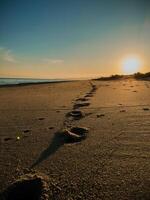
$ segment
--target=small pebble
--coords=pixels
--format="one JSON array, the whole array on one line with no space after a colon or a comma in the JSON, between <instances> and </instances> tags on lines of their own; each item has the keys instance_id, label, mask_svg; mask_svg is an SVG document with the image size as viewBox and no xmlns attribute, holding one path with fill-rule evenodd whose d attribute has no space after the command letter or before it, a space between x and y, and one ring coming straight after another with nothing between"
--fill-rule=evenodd
<instances>
[{"instance_id":1,"label":"small pebble","mask_svg":"<svg viewBox=\"0 0 150 200\"><path fill-rule=\"evenodd\" d=\"M16 139L19 140L20 140L20 137L18 135Z\"/></svg>"}]
</instances>

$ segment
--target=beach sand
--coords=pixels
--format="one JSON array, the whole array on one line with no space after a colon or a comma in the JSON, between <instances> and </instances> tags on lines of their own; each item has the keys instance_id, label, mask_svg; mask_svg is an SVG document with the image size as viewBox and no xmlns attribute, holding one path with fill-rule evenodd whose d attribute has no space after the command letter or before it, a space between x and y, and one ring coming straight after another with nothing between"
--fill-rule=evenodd
<instances>
[{"instance_id":1,"label":"beach sand","mask_svg":"<svg viewBox=\"0 0 150 200\"><path fill-rule=\"evenodd\" d=\"M150 199L150 81L137 81L133 79L116 81L78 81L8 87L0 87L0 94L0 185L1 197L7 194L9 186L21 177L29 175L33 182L33 177L37 177L36 181L42 174L47 188L43 199L68 200L77 200L81 199L90 200L94 199L111 200L146 200ZM78 141L74 139L73 135L64 136L65 133L70 134L71 127L83 127L86 131L85 137ZM33 193L38 188L34 182ZM66 140L66 137L73 137L72 140Z\"/></svg>"}]
</instances>

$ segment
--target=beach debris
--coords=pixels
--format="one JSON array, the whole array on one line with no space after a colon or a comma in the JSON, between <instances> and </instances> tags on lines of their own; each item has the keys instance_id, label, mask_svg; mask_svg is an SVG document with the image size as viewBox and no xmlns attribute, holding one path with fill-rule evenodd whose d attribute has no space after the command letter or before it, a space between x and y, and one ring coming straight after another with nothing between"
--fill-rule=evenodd
<instances>
[{"instance_id":1,"label":"beach debris","mask_svg":"<svg viewBox=\"0 0 150 200\"><path fill-rule=\"evenodd\" d=\"M61 131L56 133L58 134L58 135L64 138L64 142L67 143L72 143L79 142L87 137L87 134L89 130L87 129L89 128L81 127L72 127L70 128L64 129Z\"/></svg>"},{"instance_id":2,"label":"beach debris","mask_svg":"<svg viewBox=\"0 0 150 200\"><path fill-rule=\"evenodd\" d=\"M0 196L2 200L26 200L30 199L35 200L48 200L48 187L47 182L48 178L44 175L44 176L41 174L37 174L33 173L35 174L27 174L22 176L17 180L14 182L9 186L0 194L2 196Z\"/></svg>"},{"instance_id":3,"label":"beach debris","mask_svg":"<svg viewBox=\"0 0 150 200\"><path fill-rule=\"evenodd\" d=\"M78 110L74 110L72 111L66 114L68 115L66 116L70 116L74 118L75 119L79 119L85 116L86 115L82 114L84 113Z\"/></svg>"}]
</instances>

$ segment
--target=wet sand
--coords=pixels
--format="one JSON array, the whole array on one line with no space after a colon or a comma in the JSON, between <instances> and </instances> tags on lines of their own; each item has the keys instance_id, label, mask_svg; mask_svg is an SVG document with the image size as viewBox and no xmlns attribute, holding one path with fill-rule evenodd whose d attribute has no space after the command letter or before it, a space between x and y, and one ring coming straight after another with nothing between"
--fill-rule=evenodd
<instances>
[{"instance_id":1,"label":"wet sand","mask_svg":"<svg viewBox=\"0 0 150 200\"><path fill-rule=\"evenodd\" d=\"M21 177L27 174L42 174L47 177L46 181L47 187L45 199L69 200L76 199L82 199L89 200L94 199L127 200L142 199L146 200L150 199L150 81L137 81L132 79L117 81L83 81L43 84L7 87L0 87L0 189L2 196L10 185ZM73 127L83 128L86 132L85 136L78 128L74 133ZM81 137L84 136L81 140L77 140L74 134Z\"/></svg>"}]
</instances>

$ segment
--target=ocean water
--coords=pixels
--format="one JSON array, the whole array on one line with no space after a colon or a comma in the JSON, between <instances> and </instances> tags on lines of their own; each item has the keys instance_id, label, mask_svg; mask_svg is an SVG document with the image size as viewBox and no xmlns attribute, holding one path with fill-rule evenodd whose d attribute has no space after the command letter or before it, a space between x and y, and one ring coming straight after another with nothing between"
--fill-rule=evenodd
<instances>
[{"instance_id":1,"label":"ocean water","mask_svg":"<svg viewBox=\"0 0 150 200\"><path fill-rule=\"evenodd\" d=\"M0 85L15 85L27 83L39 83L54 82L58 82L63 81L65 80L55 79L38 79L24 78L0 78Z\"/></svg>"}]
</instances>

